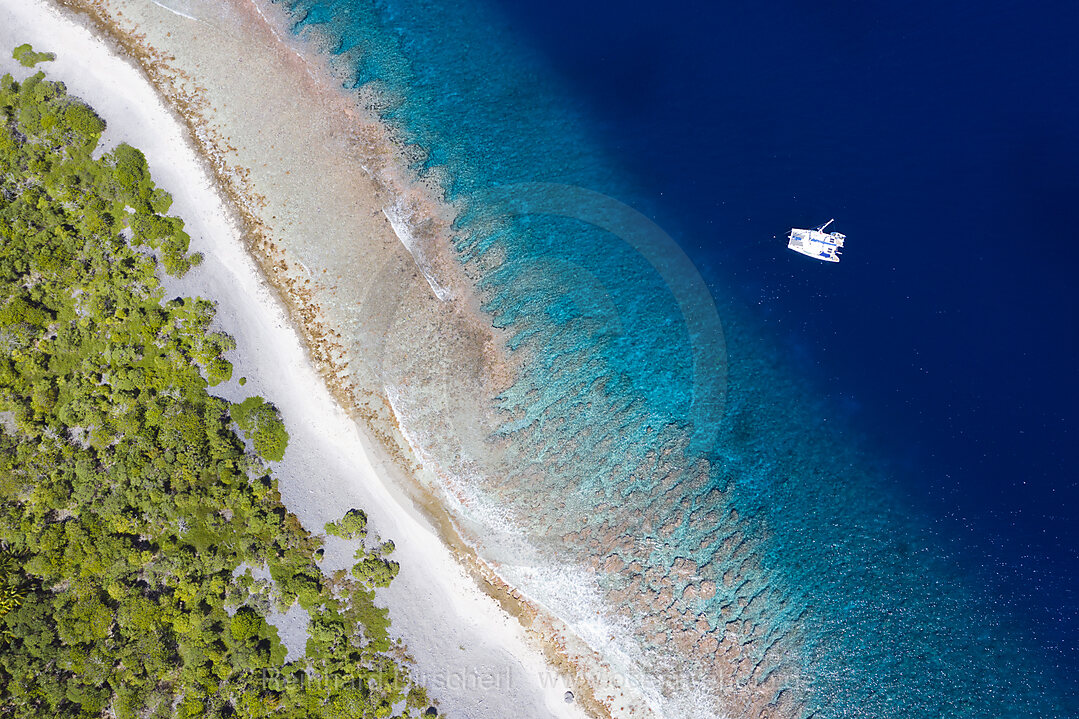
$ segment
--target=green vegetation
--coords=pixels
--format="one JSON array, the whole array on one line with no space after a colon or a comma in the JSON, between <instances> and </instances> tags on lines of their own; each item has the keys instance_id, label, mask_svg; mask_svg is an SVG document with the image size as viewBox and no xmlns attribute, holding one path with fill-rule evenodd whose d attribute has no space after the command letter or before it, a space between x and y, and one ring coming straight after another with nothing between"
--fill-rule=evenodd
<instances>
[{"instance_id":1,"label":"green vegetation","mask_svg":"<svg viewBox=\"0 0 1079 719\"><path fill-rule=\"evenodd\" d=\"M393 541L385 541L372 551L368 550L361 546L355 553L356 563L351 570L351 574L366 585L380 587L388 586L399 571L399 563L384 558L395 550ZM352 508L341 520L325 524L325 534L352 540L367 538L367 516L361 509Z\"/></svg>"},{"instance_id":2,"label":"green vegetation","mask_svg":"<svg viewBox=\"0 0 1079 719\"><path fill-rule=\"evenodd\" d=\"M18 566L18 557L8 549L4 548L0 550L0 618L20 605L26 593L25 578Z\"/></svg>"},{"instance_id":3,"label":"green vegetation","mask_svg":"<svg viewBox=\"0 0 1079 719\"><path fill-rule=\"evenodd\" d=\"M13 52L12 57L25 67L32 67L41 62L56 60L56 54L48 52L35 52L32 48L30 44L24 44L15 48Z\"/></svg>"},{"instance_id":4,"label":"green vegetation","mask_svg":"<svg viewBox=\"0 0 1079 719\"><path fill-rule=\"evenodd\" d=\"M325 524L325 530L326 534L347 539L363 539L366 535L366 530L367 518L365 513L359 509L354 508L349 510L341 520Z\"/></svg>"},{"instance_id":5,"label":"green vegetation","mask_svg":"<svg viewBox=\"0 0 1079 719\"><path fill-rule=\"evenodd\" d=\"M275 406L258 396L249 398L237 405L231 407L231 416L236 423L251 439L256 452L265 459L279 462L283 457L288 441L288 435L285 429L279 412ZM231 365L227 369L231 377Z\"/></svg>"},{"instance_id":6,"label":"green vegetation","mask_svg":"<svg viewBox=\"0 0 1079 719\"><path fill-rule=\"evenodd\" d=\"M157 271L180 275L196 263L180 219L167 216L170 196L153 185L142 153L124 144L94 160L92 153L105 124L91 109L39 73L23 82L0 78L0 433L0 717L374 717L418 714L427 704L423 690L411 684L388 634L387 612L375 605L374 586L384 586L396 572L386 545L357 555L361 570L324 575L315 562L322 543L286 511L265 460L249 453L231 427L234 418L265 458L280 458L287 441L276 408L258 397L233 406L207 389L232 375L224 354L236 344L211 328L215 306L201 299L164 297ZM266 617L297 602L311 615L305 658L285 663L285 648ZM251 569L265 567L273 581L257 579ZM365 523L352 519L346 532L360 534Z\"/></svg>"},{"instance_id":7,"label":"green vegetation","mask_svg":"<svg viewBox=\"0 0 1079 719\"><path fill-rule=\"evenodd\" d=\"M388 586L397 575L400 567L397 562L384 558L395 549L392 541L388 541L373 552L368 552L363 548L358 549L356 553L357 564L353 566L351 572L354 577L367 585L382 587Z\"/></svg>"}]
</instances>

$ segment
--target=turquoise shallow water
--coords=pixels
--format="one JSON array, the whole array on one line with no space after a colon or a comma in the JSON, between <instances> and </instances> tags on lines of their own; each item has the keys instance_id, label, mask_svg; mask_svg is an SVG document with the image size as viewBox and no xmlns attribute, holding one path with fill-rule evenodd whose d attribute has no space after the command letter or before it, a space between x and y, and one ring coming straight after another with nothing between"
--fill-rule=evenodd
<instances>
[{"instance_id":1,"label":"turquoise shallow water","mask_svg":"<svg viewBox=\"0 0 1079 719\"><path fill-rule=\"evenodd\" d=\"M317 29L356 88L377 88L385 118L418 148L417 170L437 169L447 197L460 207L457 247L461 262L477 276L492 322L513 332L512 348L527 359L517 383L497 400L503 422L493 441L498 470L462 479L494 506L506 508L514 539L500 544L494 523L481 550L498 557L514 580L644 679L669 716L712 715L711 696L736 717L738 698L759 689L766 701L799 716L1076 717L1074 689L1033 640L1023 614L1010 613L961 566L961 546L904 504L887 479L894 468L871 455L855 429L817 396L817 386L796 374L718 272L704 278L715 300L699 293L700 278L669 260L677 248L651 230L646 216L657 211L571 93L558 85L543 58L525 45L525 36L485 4L285 0L299 34ZM591 592L565 593L565 576L552 576L553 566L568 566ZM581 603L598 601L606 613L602 629L585 623ZM513 567L521 536L528 541L529 560ZM709 322L713 314L722 320L722 334ZM529 561L545 570L524 571Z\"/></svg>"}]
</instances>

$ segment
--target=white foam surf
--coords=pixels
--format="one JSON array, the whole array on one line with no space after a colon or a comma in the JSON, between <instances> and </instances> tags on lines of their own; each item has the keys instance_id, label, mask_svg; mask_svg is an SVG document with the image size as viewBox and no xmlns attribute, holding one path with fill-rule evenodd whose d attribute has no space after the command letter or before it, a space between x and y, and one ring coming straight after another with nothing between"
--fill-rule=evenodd
<instances>
[{"instance_id":1,"label":"white foam surf","mask_svg":"<svg viewBox=\"0 0 1079 719\"><path fill-rule=\"evenodd\" d=\"M409 252L437 298L444 302L452 299L452 294L448 288L435 277L434 271L423 247L409 226L411 214L402 202L398 201L390 205L386 206L382 210L397 237Z\"/></svg>"}]
</instances>

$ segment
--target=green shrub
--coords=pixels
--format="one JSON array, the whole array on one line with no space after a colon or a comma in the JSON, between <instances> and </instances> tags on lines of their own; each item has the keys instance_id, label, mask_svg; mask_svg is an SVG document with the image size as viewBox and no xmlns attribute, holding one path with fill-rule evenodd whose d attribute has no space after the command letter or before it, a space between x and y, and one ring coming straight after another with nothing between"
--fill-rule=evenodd
<instances>
[{"instance_id":1,"label":"green shrub","mask_svg":"<svg viewBox=\"0 0 1079 719\"><path fill-rule=\"evenodd\" d=\"M7 548L1 548L0 553L0 617L17 608L22 602L27 593L26 578L21 570L19 558Z\"/></svg>"},{"instance_id":2,"label":"green shrub","mask_svg":"<svg viewBox=\"0 0 1079 719\"><path fill-rule=\"evenodd\" d=\"M171 194L161 188L156 188L151 194L150 204L153 210L158 213L163 214L167 212L171 207L173 201Z\"/></svg>"},{"instance_id":3,"label":"green shrub","mask_svg":"<svg viewBox=\"0 0 1079 719\"><path fill-rule=\"evenodd\" d=\"M32 67L41 62L56 60L56 54L48 52L35 52L32 48L30 44L23 44L16 47L12 53L12 57L25 67Z\"/></svg>"},{"instance_id":4,"label":"green shrub","mask_svg":"<svg viewBox=\"0 0 1079 719\"><path fill-rule=\"evenodd\" d=\"M347 539L351 539L362 538L366 536L366 530L367 518L365 513L361 509L354 508L349 510L341 520L325 524L325 530L327 534Z\"/></svg>"},{"instance_id":5,"label":"green shrub","mask_svg":"<svg viewBox=\"0 0 1079 719\"><path fill-rule=\"evenodd\" d=\"M64 112L64 120L71 130L86 141L96 142L106 127L106 123L87 106L80 103L75 103L68 106Z\"/></svg>"},{"instance_id":6,"label":"green shrub","mask_svg":"<svg viewBox=\"0 0 1079 719\"><path fill-rule=\"evenodd\" d=\"M356 557L359 561L352 567L351 572L354 577L370 587L387 587L397 575L400 567L398 563L384 558L375 554L369 554L361 547L356 553Z\"/></svg>"},{"instance_id":7,"label":"green shrub","mask_svg":"<svg viewBox=\"0 0 1079 719\"><path fill-rule=\"evenodd\" d=\"M241 404L232 405L230 412L233 419L251 440L257 454L270 461L279 461L283 458L289 438L278 410L273 404L267 402L261 397L255 396L244 400Z\"/></svg>"},{"instance_id":8,"label":"green shrub","mask_svg":"<svg viewBox=\"0 0 1079 719\"><path fill-rule=\"evenodd\" d=\"M233 370L232 364L222 358L218 358L211 361L207 367L207 382L211 387L231 379Z\"/></svg>"}]
</instances>

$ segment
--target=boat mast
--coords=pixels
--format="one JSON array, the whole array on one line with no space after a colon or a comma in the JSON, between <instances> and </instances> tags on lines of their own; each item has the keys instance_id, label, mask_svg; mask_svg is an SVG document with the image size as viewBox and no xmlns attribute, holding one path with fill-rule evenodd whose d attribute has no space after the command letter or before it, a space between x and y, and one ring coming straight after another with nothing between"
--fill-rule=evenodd
<instances>
[{"instance_id":1,"label":"boat mast","mask_svg":"<svg viewBox=\"0 0 1079 719\"><path fill-rule=\"evenodd\" d=\"M834 222L834 218L832 219L831 219L826 223L817 229L819 231L823 232L827 226Z\"/></svg>"}]
</instances>

